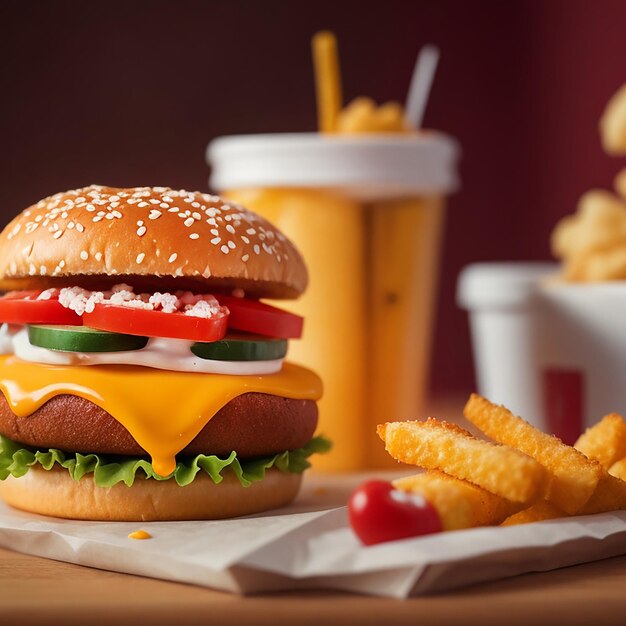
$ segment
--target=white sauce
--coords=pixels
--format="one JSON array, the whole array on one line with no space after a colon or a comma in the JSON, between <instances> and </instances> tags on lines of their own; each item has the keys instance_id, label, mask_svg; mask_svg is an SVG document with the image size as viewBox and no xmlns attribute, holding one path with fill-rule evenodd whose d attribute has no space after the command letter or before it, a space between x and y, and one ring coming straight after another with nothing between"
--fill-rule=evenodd
<instances>
[{"instance_id":1,"label":"white sauce","mask_svg":"<svg viewBox=\"0 0 626 626\"><path fill-rule=\"evenodd\" d=\"M20 326L15 326L4 323L0 325L0 354L13 354L13 342L12 344L13 337L16 331L22 327Z\"/></svg>"},{"instance_id":2,"label":"white sauce","mask_svg":"<svg viewBox=\"0 0 626 626\"><path fill-rule=\"evenodd\" d=\"M136 365L167 370L216 374L243 375L264 375L279 372L282 367L283 359L264 361L223 361L203 359L196 356L189 350L193 342L179 339L150 338L145 348L131 351L87 353L56 351L31 345L28 339L27 330L23 328L12 337L12 349L1 353L7 354L12 352L22 360L53 365ZM0 329L0 352L8 341L2 338L2 329Z\"/></svg>"}]
</instances>

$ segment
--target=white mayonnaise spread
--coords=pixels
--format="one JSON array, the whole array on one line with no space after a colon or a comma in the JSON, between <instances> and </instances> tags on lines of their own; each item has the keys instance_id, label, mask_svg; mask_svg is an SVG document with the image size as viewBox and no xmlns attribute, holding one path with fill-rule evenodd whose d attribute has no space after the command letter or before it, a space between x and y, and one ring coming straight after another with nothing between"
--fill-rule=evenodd
<instances>
[{"instance_id":1,"label":"white mayonnaise spread","mask_svg":"<svg viewBox=\"0 0 626 626\"><path fill-rule=\"evenodd\" d=\"M11 339L5 339L0 328L0 350L12 342L12 350L1 352L5 354L13 352L19 358L26 361L55 365L136 365L160 369L189 372L236 375L264 375L279 372L282 367L283 359L264 361L224 361L204 359L195 356L190 349L193 342L179 339L159 338L150 338L147 345L143 349L128 351L83 353L51 350L31 345L29 341L26 329L22 327Z\"/></svg>"},{"instance_id":2,"label":"white mayonnaise spread","mask_svg":"<svg viewBox=\"0 0 626 626\"><path fill-rule=\"evenodd\" d=\"M0 326L0 354L13 354L13 342L12 344L13 337L18 330L22 328L21 326L10 325L6 323L2 323Z\"/></svg>"}]
</instances>

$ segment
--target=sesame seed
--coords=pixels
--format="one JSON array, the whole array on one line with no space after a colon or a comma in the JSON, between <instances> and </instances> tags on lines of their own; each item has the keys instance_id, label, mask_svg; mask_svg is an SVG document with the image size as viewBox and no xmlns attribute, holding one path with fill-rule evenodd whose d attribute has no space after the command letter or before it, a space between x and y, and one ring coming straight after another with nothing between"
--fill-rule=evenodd
<instances>
[{"instance_id":1,"label":"sesame seed","mask_svg":"<svg viewBox=\"0 0 626 626\"><path fill-rule=\"evenodd\" d=\"M64 210L61 214L61 217L65 219L66 218L68 217L68 213L65 211Z\"/></svg>"},{"instance_id":2,"label":"sesame seed","mask_svg":"<svg viewBox=\"0 0 626 626\"><path fill-rule=\"evenodd\" d=\"M255 244L253 248L255 253L255 254L259 255L260 253L260 246L257 244Z\"/></svg>"},{"instance_id":3,"label":"sesame seed","mask_svg":"<svg viewBox=\"0 0 626 626\"><path fill-rule=\"evenodd\" d=\"M102 254L101 252L97 252L95 255L95 257L96 261L100 261L102 258Z\"/></svg>"},{"instance_id":4,"label":"sesame seed","mask_svg":"<svg viewBox=\"0 0 626 626\"><path fill-rule=\"evenodd\" d=\"M120 196L116 195L113 195L108 198L111 202L112 207L114 202L115 203L120 200Z\"/></svg>"},{"instance_id":5,"label":"sesame seed","mask_svg":"<svg viewBox=\"0 0 626 626\"><path fill-rule=\"evenodd\" d=\"M46 275L47 271L47 269L45 265L41 265L40 268L40 275Z\"/></svg>"},{"instance_id":6,"label":"sesame seed","mask_svg":"<svg viewBox=\"0 0 626 626\"><path fill-rule=\"evenodd\" d=\"M137 229L136 234L141 237L142 236L147 232L147 228L145 226L141 226Z\"/></svg>"},{"instance_id":7,"label":"sesame seed","mask_svg":"<svg viewBox=\"0 0 626 626\"><path fill-rule=\"evenodd\" d=\"M77 222L75 227L77 231L83 233L85 229L83 225Z\"/></svg>"},{"instance_id":8,"label":"sesame seed","mask_svg":"<svg viewBox=\"0 0 626 626\"><path fill-rule=\"evenodd\" d=\"M162 214L161 212L155 209L152 209L148 217L150 220L154 220L161 216Z\"/></svg>"},{"instance_id":9,"label":"sesame seed","mask_svg":"<svg viewBox=\"0 0 626 626\"><path fill-rule=\"evenodd\" d=\"M103 218L103 216L100 216L98 215L94 217L92 221L95 223L96 223L102 220Z\"/></svg>"},{"instance_id":10,"label":"sesame seed","mask_svg":"<svg viewBox=\"0 0 626 626\"><path fill-rule=\"evenodd\" d=\"M113 218L115 217L113 213L109 213L105 216L107 220L115 219Z\"/></svg>"},{"instance_id":11,"label":"sesame seed","mask_svg":"<svg viewBox=\"0 0 626 626\"><path fill-rule=\"evenodd\" d=\"M69 229L73 229L75 225L74 222L70 221L67 225L68 230Z\"/></svg>"},{"instance_id":12,"label":"sesame seed","mask_svg":"<svg viewBox=\"0 0 626 626\"><path fill-rule=\"evenodd\" d=\"M193 212L192 215L192 217L196 220L200 220L202 218L201 214L197 212Z\"/></svg>"},{"instance_id":13,"label":"sesame seed","mask_svg":"<svg viewBox=\"0 0 626 626\"><path fill-rule=\"evenodd\" d=\"M89 204L86 206L86 210L90 212L91 212L95 211L95 206L94 208L93 204Z\"/></svg>"},{"instance_id":14,"label":"sesame seed","mask_svg":"<svg viewBox=\"0 0 626 626\"><path fill-rule=\"evenodd\" d=\"M119 206L119 202L115 201L114 201L110 203L110 207L113 208L115 208Z\"/></svg>"},{"instance_id":15,"label":"sesame seed","mask_svg":"<svg viewBox=\"0 0 626 626\"><path fill-rule=\"evenodd\" d=\"M245 236L241 236L242 241L247 244L251 243L250 242L249 238L244 235Z\"/></svg>"},{"instance_id":16,"label":"sesame seed","mask_svg":"<svg viewBox=\"0 0 626 626\"><path fill-rule=\"evenodd\" d=\"M155 204L160 204L160 200L152 198L152 199L149 200L150 203Z\"/></svg>"},{"instance_id":17,"label":"sesame seed","mask_svg":"<svg viewBox=\"0 0 626 626\"><path fill-rule=\"evenodd\" d=\"M173 199L168 195L166 195L162 197L162 200L165 202L173 202Z\"/></svg>"},{"instance_id":18,"label":"sesame seed","mask_svg":"<svg viewBox=\"0 0 626 626\"><path fill-rule=\"evenodd\" d=\"M82 250L80 254L80 258L85 261L88 260L89 256L88 252L86 250Z\"/></svg>"},{"instance_id":19,"label":"sesame seed","mask_svg":"<svg viewBox=\"0 0 626 626\"><path fill-rule=\"evenodd\" d=\"M187 227L189 227L194 224L194 220L193 217L189 217L184 221L184 225Z\"/></svg>"},{"instance_id":20,"label":"sesame seed","mask_svg":"<svg viewBox=\"0 0 626 626\"><path fill-rule=\"evenodd\" d=\"M61 269L65 267L65 263L66 264L64 259L60 260L58 265Z\"/></svg>"},{"instance_id":21,"label":"sesame seed","mask_svg":"<svg viewBox=\"0 0 626 626\"><path fill-rule=\"evenodd\" d=\"M191 203L191 206L194 208L198 208L200 207L200 203L196 201L195 201Z\"/></svg>"},{"instance_id":22,"label":"sesame seed","mask_svg":"<svg viewBox=\"0 0 626 626\"><path fill-rule=\"evenodd\" d=\"M233 241L228 241L227 244L229 248L234 249L235 249L236 245Z\"/></svg>"},{"instance_id":23,"label":"sesame seed","mask_svg":"<svg viewBox=\"0 0 626 626\"><path fill-rule=\"evenodd\" d=\"M144 224L143 220L139 220L136 222L137 226L142 226Z\"/></svg>"},{"instance_id":24,"label":"sesame seed","mask_svg":"<svg viewBox=\"0 0 626 626\"><path fill-rule=\"evenodd\" d=\"M149 204L147 202L143 201L139 203L138 206L139 207L143 208L144 207L149 206Z\"/></svg>"},{"instance_id":25,"label":"sesame seed","mask_svg":"<svg viewBox=\"0 0 626 626\"><path fill-rule=\"evenodd\" d=\"M224 254L228 254L229 252L229 247L225 245L222 245L220 249Z\"/></svg>"},{"instance_id":26,"label":"sesame seed","mask_svg":"<svg viewBox=\"0 0 626 626\"><path fill-rule=\"evenodd\" d=\"M168 209L168 212L176 213L180 212L179 211L178 207L173 207Z\"/></svg>"},{"instance_id":27,"label":"sesame seed","mask_svg":"<svg viewBox=\"0 0 626 626\"><path fill-rule=\"evenodd\" d=\"M62 230L56 230L53 235L54 239L58 239L59 238L63 235L64 231Z\"/></svg>"},{"instance_id":28,"label":"sesame seed","mask_svg":"<svg viewBox=\"0 0 626 626\"><path fill-rule=\"evenodd\" d=\"M247 262L249 259L249 254L246 254L242 256L242 260L243 262Z\"/></svg>"},{"instance_id":29,"label":"sesame seed","mask_svg":"<svg viewBox=\"0 0 626 626\"><path fill-rule=\"evenodd\" d=\"M249 235L255 235L257 231L253 228L250 228L246 230L246 233Z\"/></svg>"},{"instance_id":30,"label":"sesame seed","mask_svg":"<svg viewBox=\"0 0 626 626\"><path fill-rule=\"evenodd\" d=\"M235 234L235 229L232 225L228 224L226 227L226 230L232 234Z\"/></svg>"},{"instance_id":31,"label":"sesame seed","mask_svg":"<svg viewBox=\"0 0 626 626\"><path fill-rule=\"evenodd\" d=\"M137 264L141 264L145 257L145 253L139 253L136 258L136 262Z\"/></svg>"},{"instance_id":32,"label":"sesame seed","mask_svg":"<svg viewBox=\"0 0 626 626\"><path fill-rule=\"evenodd\" d=\"M168 260L169 263L173 263L176 259L177 257L177 253L172 253L174 254L171 254Z\"/></svg>"},{"instance_id":33,"label":"sesame seed","mask_svg":"<svg viewBox=\"0 0 626 626\"><path fill-rule=\"evenodd\" d=\"M199 238L199 234L197 233L191 233L189 236L190 239L194 239L194 240Z\"/></svg>"},{"instance_id":34,"label":"sesame seed","mask_svg":"<svg viewBox=\"0 0 626 626\"><path fill-rule=\"evenodd\" d=\"M164 202L163 202L159 204L160 208L166 209L170 208L170 205Z\"/></svg>"},{"instance_id":35,"label":"sesame seed","mask_svg":"<svg viewBox=\"0 0 626 626\"><path fill-rule=\"evenodd\" d=\"M113 211L112 214L115 217L119 219L122 218L122 213L118 211Z\"/></svg>"},{"instance_id":36,"label":"sesame seed","mask_svg":"<svg viewBox=\"0 0 626 626\"><path fill-rule=\"evenodd\" d=\"M219 237L214 237L214 238L210 240L210 243L214 245L216 245L220 243L221 242L221 238Z\"/></svg>"}]
</instances>

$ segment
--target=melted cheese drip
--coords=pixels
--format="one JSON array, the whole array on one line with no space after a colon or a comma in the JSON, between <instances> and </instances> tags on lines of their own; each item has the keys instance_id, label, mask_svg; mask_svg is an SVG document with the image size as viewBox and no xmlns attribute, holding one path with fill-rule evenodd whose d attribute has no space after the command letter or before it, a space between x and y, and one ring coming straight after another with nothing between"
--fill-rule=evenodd
<instances>
[{"instance_id":1,"label":"melted cheese drip","mask_svg":"<svg viewBox=\"0 0 626 626\"><path fill-rule=\"evenodd\" d=\"M176 467L175 455L187 446L218 411L235 397L250 392L256 392L296 399L318 400L321 396L322 386L319 377L309 370L286 362L280 372L263 376L243 376L165 371L145 367L116 365L84 367L76 366L55 366L27 363L14 356L0 356L0 388L14 413L21 417L29 416L54 396L68 394L79 396L92 402L109 413L128 430L135 440L151 457L154 471L161 476L169 475Z\"/></svg>"},{"instance_id":2,"label":"melted cheese drip","mask_svg":"<svg viewBox=\"0 0 626 626\"><path fill-rule=\"evenodd\" d=\"M136 530L127 535L129 539L141 540L144 540L152 538L152 535L146 531L142 530Z\"/></svg>"}]
</instances>

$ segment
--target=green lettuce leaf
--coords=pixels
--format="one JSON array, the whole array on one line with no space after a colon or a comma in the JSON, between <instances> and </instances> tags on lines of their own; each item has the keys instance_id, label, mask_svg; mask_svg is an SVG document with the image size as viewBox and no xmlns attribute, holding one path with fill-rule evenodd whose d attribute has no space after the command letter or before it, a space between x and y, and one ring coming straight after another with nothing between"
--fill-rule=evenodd
<instances>
[{"instance_id":1,"label":"green lettuce leaf","mask_svg":"<svg viewBox=\"0 0 626 626\"><path fill-rule=\"evenodd\" d=\"M0 480L4 480L9 476L20 477L26 474L30 468L38 464L46 470L50 470L56 465L66 469L74 480L79 480L87 474L92 474L96 485L102 487L110 487L121 481L130 487L136 479L175 480L181 487L190 484L199 472L204 472L217 484L223 480L222 471L227 470L232 471L244 487L263 479L267 470L274 468L284 472L301 473L310 466L308 457L315 453L326 453L331 447L331 442L323 437L315 437L303 448L287 451L271 456L249 460L239 460L233 451L225 460L213 455L200 454L194 457L182 457L178 459L176 468L170 475L163 477L155 473L149 460L136 457L109 456L96 454L67 453L57 449L51 449L44 451L33 450L0 435Z\"/></svg>"}]
</instances>

